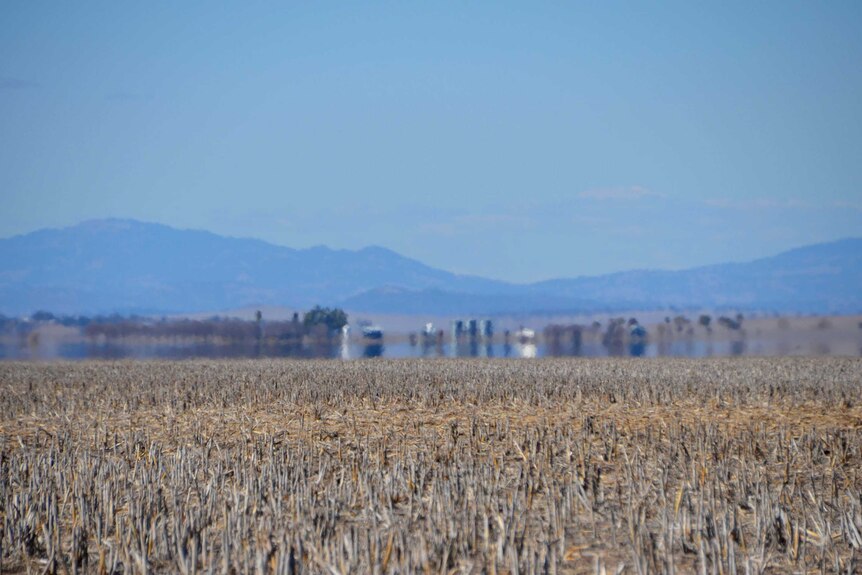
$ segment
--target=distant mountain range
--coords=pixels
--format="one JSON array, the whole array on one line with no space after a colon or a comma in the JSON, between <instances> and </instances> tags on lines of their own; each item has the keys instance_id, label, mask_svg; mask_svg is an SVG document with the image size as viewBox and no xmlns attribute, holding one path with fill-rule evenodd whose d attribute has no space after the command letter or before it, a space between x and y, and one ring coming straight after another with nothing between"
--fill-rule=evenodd
<instances>
[{"instance_id":1,"label":"distant mountain range","mask_svg":"<svg viewBox=\"0 0 862 575\"><path fill-rule=\"evenodd\" d=\"M91 221L63 229L48 229L0 240L0 313L20 315L43 309L59 313L111 313L168 314L226 310L259 305L274 305L304 309L315 304L342 306L351 311L406 314L466 314L583 312L630 309L713 308L812 313L856 313L862 311L862 237L794 249L776 256L743 263L724 264L679 271L634 271L591 277L552 280L531 284L515 284L441 271L377 246L354 251L320 247L298 250L251 239L229 238L203 231L181 230L158 224L112 219Z\"/></svg>"}]
</instances>

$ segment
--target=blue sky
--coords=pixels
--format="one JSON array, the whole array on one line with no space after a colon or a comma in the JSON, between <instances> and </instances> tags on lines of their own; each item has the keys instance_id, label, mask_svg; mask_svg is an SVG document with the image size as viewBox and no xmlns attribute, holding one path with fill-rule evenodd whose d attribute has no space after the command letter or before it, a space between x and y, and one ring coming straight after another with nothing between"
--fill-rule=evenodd
<instances>
[{"instance_id":1,"label":"blue sky","mask_svg":"<svg viewBox=\"0 0 862 575\"><path fill-rule=\"evenodd\" d=\"M447 270L518 281L609 272L632 268L677 268L770 255L790 247L862 234L862 6L857 2L486 3L237 3L232 6L187 2L50 3L9 0L0 7L0 237L102 217L126 217L303 247L320 244L349 249L377 243Z\"/></svg>"}]
</instances>

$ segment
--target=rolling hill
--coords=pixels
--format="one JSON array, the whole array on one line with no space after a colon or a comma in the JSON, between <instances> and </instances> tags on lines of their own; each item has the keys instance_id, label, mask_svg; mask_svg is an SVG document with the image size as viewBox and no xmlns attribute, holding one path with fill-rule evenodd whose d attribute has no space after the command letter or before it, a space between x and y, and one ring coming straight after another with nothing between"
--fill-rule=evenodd
<instances>
[{"instance_id":1,"label":"rolling hill","mask_svg":"<svg viewBox=\"0 0 862 575\"><path fill-rule=\"evenodd\" d=\"M274 305L303 308L319 303L365 312L459 314L473 313L554 312L667 308L730 308L812 313L855 313L862 310L862 239L849 239L804 247L759 260L674 271L633 271L599 276L552 280L530 284L516 284L456 274L431 267L378 246L355 250L337 250L321 247L298 250L252 239L229 238L203 231L176 229L158 224L112 219L90 221L64 229L48 229L0 240L0 313L19 315L43 308L59 313L124 313L161 314L224 310L253 305Z\"/></svg>"}]
</instances>

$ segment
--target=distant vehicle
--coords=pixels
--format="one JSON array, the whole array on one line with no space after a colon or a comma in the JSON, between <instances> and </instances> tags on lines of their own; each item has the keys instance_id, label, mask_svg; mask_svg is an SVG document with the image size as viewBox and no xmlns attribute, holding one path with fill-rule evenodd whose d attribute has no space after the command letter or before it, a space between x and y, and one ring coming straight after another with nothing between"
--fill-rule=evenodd
<instances>
[{"instance_id":1,"label":"distant vehicle","mask_svg":"<svg viewBox=\"0 0 862 575\"><path fill-rule=\"evenodd\" d=\"M383 340L383 331L382 327L375 325L369 325L362 328L362 334L363 338L370 340Z\"/></svg>"},{"instance_id":2,"label":"distant vehicle","mask_svg":"<svg viewBox=\"0 0 862 575\"><path fill-rule=\"evenodd\" d=\"M535 341L535 332L533 329L521 327L516 333L517 340L521 343L527 343Z\"/></svg>"}]
</instances>

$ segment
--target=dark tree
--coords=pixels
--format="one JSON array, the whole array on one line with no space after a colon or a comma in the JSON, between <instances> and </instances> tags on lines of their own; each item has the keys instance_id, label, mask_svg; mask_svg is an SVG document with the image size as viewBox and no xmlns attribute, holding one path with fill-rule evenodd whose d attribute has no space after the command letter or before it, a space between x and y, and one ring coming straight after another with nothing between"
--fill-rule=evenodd
<instances>
[{"instance_id":1,"label":"dark tree","mask_svg":"<svg viewBox=\"0 0 862 575\"><path fill-rule=\"evenodd\" d=\"M723 316L718 319L719 324L723 326L729 330L739 330L741 327L741 322L725 316Z\"/></svg>"},{"instance_id":2,"label":"dark tree","mask_svg":"<svg viewBox=\"0 0 862 575\"><path fill-rule=\"evenodd\" d=\"M48 311L43 310L39 310L32 315L31 319L35 321L51 321L55 319L55 315Z\"/></svg>"},{"instance_id":3,"label":"dark tree","mask_svg":"<svg viewBox=\"0 0 862 575\"><path fill-rule=\"evenodd\" d=\"M679 316L674 317L673 322L676 328L677 332L681 333L686 326L690 323L689 319L682 315L677 315Z\"/></svg>"},{"instance_id":4,"label":"dark tree","mask_svg":"<svg viewBox=\"0 0 862 575\"><path fill-rule=\"evenodd\" d=\"M256 332L255 336L259 343L262 338L263 338L263 334L262 313L259 309L255 313L255 318Z\"/></svg>"},{"instance_id":5,"label":"dark tree","mask_svg":"<svg viewBox=\"0 0 862 575\"><path fill-rule=\"evenodd\" d=\"M348 316L344 311L338 308L331 308L316 306L312 310L306 312L303 318L303 325L310 330L320 326L325 326L328 331L333 332L339 330L348 323Z\"/></svg>"}]
</instances>

